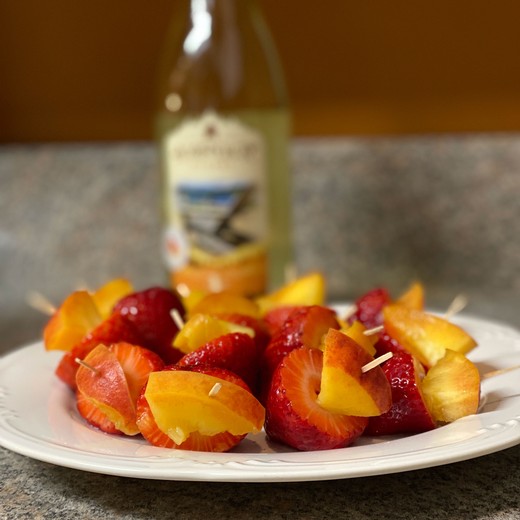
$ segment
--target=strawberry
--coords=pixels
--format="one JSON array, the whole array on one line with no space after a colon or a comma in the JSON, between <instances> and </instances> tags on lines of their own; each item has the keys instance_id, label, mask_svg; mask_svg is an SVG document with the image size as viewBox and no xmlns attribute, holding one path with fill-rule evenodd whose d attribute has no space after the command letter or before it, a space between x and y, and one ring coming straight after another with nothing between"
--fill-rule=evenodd
<instances>
[{"instance_id":1,"label":"strawberry","mask_svg":"<svg viewBox=\"0 0 520 520\"><path fill-rule=\"evenodd\" d=\"M162 357L165 363L174 363L183 355L171 345L173 340L179 329L171 316L171 311L176 309L183 318L185 313L181 299L175 292L159 287L153 287L145 290L133 293L124 297L115 305L114 310L127 318L134 326L140 337L139 344L155 352Z\"/></svg>"},{"instance_id":2,"label":"strawberry","mask_svg":"<svg viewBox=\"0 0 520 520\"><path fill-rule=\"evenodd\" d=\"M117 429L113 422L108 419L108 417L80 392L76 390L76 404L78 411L83 418L91 425L107 433L121 435L124 433Z\"/></svg>"},{"instance_id":3,"label":"strawberry","mask_svg":"<svg viewBox=\"0 0 520 520\"><path fill-rule=\"evenodd\" d=\"M139 344L140 338L131 322L125 317L119 313L115 312L83 337L81 341L62 357L55 371L56 375L64 382L73 389L77 388L75 379L78 366L75 360L76 358L83 359L87 356L90 351L100 344L109 345L120 342L125 342L135 344Z\"/></svg>"},{"instance_id":4,"label":"strawberry","mask_svg":"<svg viewBox=\"0 0 520 520\"><path fill-rule=\"evenodd\" d=\"M387 333L384 329L378 336L375 345L376 352L375 357L378 357L388 352L396 353L401 352L407 352L405 348L394 338Z\"/></svg>"},{"instance_id":5,"label":"strawberry","mask_svg":"<svg viewBox=\"0 0 520 520\"><path fill-rule=\"evenodd\" d=\"M135 408L139 395L151 372L162 370L165 365L157 354L144 348L120 341L107 348L102 345L97 345L85 359L91 367L79 367L77 374L77 389L76 394L78 411L89 423L109 433L125 432L131 435L139 432L136 423Z\"/></svg>"},{"instance_id":6,"label":"strawberry","mask_svg":"<svg viewBox=\"0 0 520 520\"><path fill-rule=\"evenodd\" d=\"M290 306L285 304L284 306L276 307L268 311L265 315L263 319L264 322L270 335L273 336L282 328L285 322L293 311L303 307L294 305Z\"/></svg>"},{"instance_id":7,"label":"strawberry","mask_svg":"<svg viewBox=\"0 0 520 520\"><path fill-rule=\"evenodd\" d=\"M311 306L301 306L292 311L282 327L269 343L262 356L261 363L261 378L263 387L263 395L267 391L270 379L277 366L286 355L293 350L300 347L318 348L324 335L328 332L329 328L339 329L340 327L334 311L322 306L315 305Z\"/></svg>"},{"instance_id":8,"label":"strawberry","mask_svg":"<svg viewBox=\"0 0 520 520\"><path fill-rule=\"evenodd\" d=\"M270 340L270 335L264 322L251 316L235 313L231 313L229 314L218 314L215 316L221 319L227 321L240 325L251 328L255 334L254 339L260 356L267 346Z\"/></svg>"},{"instance_id":9,"label":"strawberry","mask_svg":"<svg viewBox=\"0 0 520 520\"><path fill-rule=\"evenodd\" d=\"M365 433L369 435L388 435L402 433L417 433L427 431L435 428L435 422L427 408L423 397L421 388L424 369L417 359L407 352L398 352L381 367L390 383L392 395L392 405L389 411L377 417L371 417Z\"/></svg>"},{"instance_id":10,"label":"strawberry","mask_svg":"<svg viewBox=\"0 0 520 520\"><path fill-rule=\"evenodd\" d=\"M368 422L368 418L354 417L328 412L317 404L317 396L320 389L323 354L317 349L301 347L294 350L285 356L274 372L269 392L267 397L265 431L269 438L299 450L321 450L346 447L361 435Z\"/></svg>"},{"instance_id":11,"label":"strawberry","mask_svg":"<svg viewBox=\"0 0 520 520\"><path fill-rule=\"evenodd\" d=\"M203 345L203 346L185 355L177 362L177 366L182 367L197 365L204 365L222 368L229 370L240 377L252 388L256 387L257 377L258 357L257 348L254 339L246 334L240 333L230 333L216 338Z\"/></svg>"},{"instance_id":12,"label":"strawberry","mask_svg":"<svg viewBox=\"0 0 520 520\"><path fill-rule=\"evenodd\" d=\"M368 329L376 327L383 323L382 311L384 306L391 303L392 299L386 288L376 288L364 294L355 301L356 309L357 309L354 315L349 320L351 323L356 320L361 322Z\"/></svg>"},{"instance_id":13,"label":"strawberry","mask_svg":"<svg viewBox=\"0 0 520 520\"><path fill-rule=\"evenodd\" d=\"M244 437L243 435L238 436L225 432L210 436L206 435L202 435L197 432L192 433L187 440L178 445L166 434L159 429L157 425L145 396L146 384L143 388L137 401L136 409L137 417L137 424L141 433L146 440L155 446L167 448L176 448L186 450L191 450L211 452L222 452L227 451L237 445ZM249 391L249 389L245 382L234 373L222 368L198 365L181 367L176 365L165 367L165 370L187 370L199 372L223 379L236 384Z\"/></svg>"}]
</instances>

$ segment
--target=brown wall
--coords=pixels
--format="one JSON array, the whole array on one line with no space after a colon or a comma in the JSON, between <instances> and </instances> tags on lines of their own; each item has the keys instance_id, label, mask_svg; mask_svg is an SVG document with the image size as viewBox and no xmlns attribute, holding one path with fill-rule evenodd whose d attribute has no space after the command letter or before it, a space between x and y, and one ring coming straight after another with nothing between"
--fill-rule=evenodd
<instances>
[{"instance_id":1,"label":"brown wall","mask_svg":"<svg viewBox=\"0 0 520 520\"><path fill-rule=\"evenodd\" d=\"M513 0L417 0L261 0L281 54L294 107L294 126L296 135L375 134L520 130L520 2ZM143 139L150 138L154 68L168 19L179 0L0 0L0 141Z\"/></svg>"}]
</instances>

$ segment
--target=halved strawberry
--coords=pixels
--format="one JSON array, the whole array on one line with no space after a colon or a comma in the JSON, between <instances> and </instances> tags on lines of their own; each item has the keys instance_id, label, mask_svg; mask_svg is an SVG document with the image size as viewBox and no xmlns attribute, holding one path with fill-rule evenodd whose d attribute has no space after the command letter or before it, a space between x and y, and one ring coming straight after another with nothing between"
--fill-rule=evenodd
<instances>
[{"instance_id":1,"label":"halved strawberry","mask_svg":"<svg viewBox=\"0 0 520 520\"><path fill-rule=\"evenodd\" d=\"M317 404L317 396L319 392L323 362L323 353L317 349L301 347L292 351L285 356L274 372L269 392L267 397L265 430L269 438L299 450L321 450L346 447L361 435L368 422L368 418L354 417L328 412Z\"/></svg>"},{"instance_id":2,"label":"halved strawberry","mask_svg":"<svg viewBox=\"0 0 520 520\"><path fill-rule=\"evenodd\" d=\"M160 430L157 425L145 396L146 384L143 388L137 401L136 411L137 415L137 424L141 433L146 440L155 446L169 448L174 448L186 450L213 452L221 452L228 451L239 443L246 436L242 435L235 435L225 432L210 436L201 434L197 432L192 433L187 440L180 444L176 444L168 435ZM203 373L226 380L240 386L245 389L250 391L245 382L235 374L225 369L199 365L182 367L174 365L165 368L165 370L188 370Z\"/></svg>"},{"instance_id":3,"label":"halved strawberry","mask_svg":"<svg viewBox=\"0 0 520 520\"><path fill-rule=\"evenodd\" d=\"M159 287L152 287L142 291L135 292L122 298L114 307L114 311L118 312L129 320L134 326L140 338L139 344L155 352L167 363L174 363L183 355L171 345L173 340L179 329L171 316L171 311L176 309L183 318L185 313L181 298L173 291Z\"/></svg>"},{"instance_id":4,"label":"halved strawberry","mask_svg":"<svg viewBox=\"0 0 520 520\"><path fill-rule=\"evenodd\" d=\"M356 308L356 312L350 319L351 322L358 320L369 329L381 325L383 321L382 311L384 307L392 302L391 296L386 288L381 287L373 289L364 294L355 301Z\"/></svg>"},{"instance_id":5,"label":"halved strawberry","mask_svg":"<svg viewBox=\"0 0 520 520\"><path fill-rule=\"evenodd\" d=\"M261 370L262 394L265 398L265 393L268 389L271 376L280 362L288 353L297 348L304 346L310 348L318 348L323 337L330 328L340 329L334 310L321 306L315 305L313 306L301 306L292 311L282 327L269 343L262 356L261 363Z\"/></svg>"},{"instance_id":6,"label":"halved strawberry","mask_svg":"<svg viewBox=\"0 0 520 520\"><path fill-rule=\"evenodd\" d=\"M79 343L62 357L55 371L56 375L64 382L74 390L76 387L76 374L78 367L75 358L83 359L99 344L109 345L120 342L124 342L134 344L140 344L140 338L133 325L126 317L115 311L111 316L104 320L96 327L85 335Z\"/></svg>"},{"instance_id":7,"label":"halved strawberry","mask_svg":"<svg viewBox=\"0 0 520 520\"><path fill-rule=\"evenodd\" d=\"M203 365L222 368L229 370L241 377L251 388L255 388L257 382L258 370L258 352L254 339L247 334L239 333L231 333L215 338L196 350L185 355L177 362L177 366L183 367L197 365Z\"/></svg>"},{"instance_id":8,"label":"halved strawberry","mask_svg":"<svg viewBox=\"0 0 520 520\"><path fill-rule=\"evenodd\" d=\"M110 434L123 435L123 432L117 429L113 422L98 408L80 392L76 390L76 403L77 409L81 416L91 425L105 432Z\"/></svg>"},{"instance_id":9,"label":"halved strawberry","mask_svg":"<svg viewBox=\"0 0 520 520\"><path fill-rule=\"evenodd\" d=\"M77 389L76 395L79 399L78 411L91 423L101 428L105 431L111 431L112 425L115 429L131 435L139 433L136 423L136 403L142 388L145 384L151 372L162 370L164 365L160 357L147 349L126 343L120 342L107 347L101 344L94 348L85 358L86 365L79 367L76 375ZM92 407L97 409L98 413L93 412Z\"/></svg>"},{"instance_id":10,"label":"halved strawberry","mask_svg":"<svg viewBox=\"0 0 520 520\"><path fill-rule=\"evenodd\" d=\"M417 433L427 431L435 428L436 424L425 403L422 393L421 386L424 375L424 369L418 360L406 352L398 352L381 366L390 384L392 395L392 405L389 411L377 417L370 418L369 423L365 431L367 435L388 435L402 433Z\"/></svg>"}]
</instances>

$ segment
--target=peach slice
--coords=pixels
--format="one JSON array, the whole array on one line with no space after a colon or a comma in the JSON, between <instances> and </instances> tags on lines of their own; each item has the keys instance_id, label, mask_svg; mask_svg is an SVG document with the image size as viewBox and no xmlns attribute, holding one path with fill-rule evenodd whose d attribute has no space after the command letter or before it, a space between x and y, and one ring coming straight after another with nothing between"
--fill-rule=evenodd
<instances>
[{"instance_id":1,"label":"peach slice","mask_svg":"<svg viewBox=\"0 0 520 520\"><path fill-rule=\"evenodd\" d=\"M277 307L299 305L324 305L325 301L326 284L323 274L316 272L312 272L286 284L274 292L261 296L255 300L259 306L261 314L264 315L270 310Z\"/></svg>"},{"instance_id":2,"label":"peach slice","mask_svg":"<svg viewBox=\"0 0 520 520\"><path fill-rule=\"evenodd\" d=\"M115 353L101 343L84 358L85 366L80 366L76 374L76 382L78 391L104 414L115 426L119 430L128 435L135 435L139 433L136 421L135 401L132 397L123 368Z\"/></svg>"},{"instance_id":3,"label":"peach slice","mask_svg":"<svg viewBox=\"0 0 520 520\"><path fill-rule=\"evenodd\" d=\"M134 291L133 286L130 281L124 278L116 278L109 281L100 287L94 292L92 293L92 297L103 319L108 318L112 312L115 305L120 299Z\"/></svg>"},{"instance_id":4,"label":"peach slice","mask_svg":"<svg viewBox=\"0 0 520 520\"><path fill-rule=\"evenodd\" d=\"M404 305L411 308L419 310L424 310L425 295L424 286L419 282L413 282L410 286L396 301L395 303Z\"/></svg>"},{"instance_id":5,"label":"peach slice","mask_svg":"<svg viewBox=\"0 0 520 520\"><path fill-rule=\"evenodd\" d=\"M265 417L265 409L250 392L238 385L204 373L184 371L163 371L151 373L144 394L159 429L166 434L177 444L181 444L194 432L209 436L224 432L228 432L234 435L243 435L248 433L261 431Z\"/></svg>"},{"instance_id":6,"label":"peach slice","mask_svg":"<svg viewBox=\"0 0 520 520\"><path fill-rule=\"evenodd\" d=\"M69 351L90 331L102 322L102 317L94 300L88 292L83 290L70 293L44 327L43 335L44 343L46 350L58 350Z\"/></svg>"},{"instance_id":7,"label":"peach slice","mask_svg":"<svg viewBox=\"0 0 520 520\"><path fill-rule=\"evenodd\" d=\"M366 335L365 332L367 329L362 323L358 321L354 321L351 325L347 325L343 328L342 326L341 332L353 339L356 343L362 347L370 356L374 356L376 353L375 343L377 342L378 336L377 334L370 335Z\"/></svg>"},{"instance_id":8,"label":"peach slice","mask_svg":"<svg viewBox=\"0 0 520 520\"><path fill-rule=\"evenodd\" d=\"M218 293L212 293L205 296L190 309L189 317L198 314L209 314L213 315L220 314L231 314L238 313L256 318L260 318L260 310L258 305L251 299L233 293L223 292Z\"/></svg>"},{"instance_id":9,"label":"peach slice","mask_svg":"<svg viewBox=\"0 0 520 520\"><path fill-rule=\"evenodd\" d=\"M401 305L389 305L384 308L383 312L385 328L389 335L394 338L407 350L414 355L427 367L431 367L444 356L446 349L450 349L465 354L472 350L478 344L470 335L461 328L445 319L428 313Z\"/></svg>"},{"instance_id":10,"label":"peach slice","mask_svg":"<svg viewBox=\"0 0 520 520\"><path fill-rule=\"evenodd\" d=\"M423 380L422 388L425 401L434 418L439 422L446 423L452 422L462 417L477 413L480 399L480 376L477 367L461 353L446 349L445 354L427 373Z\"/></svg>"},{"instance_id":11,"label":"peach slice","mask_svg":"<svg viewBox=\"0 0 520 520\"><path fill-rule=\"evenodd\" d=\"M377 366L366 372L362 373L362 367L374 359L365 350L350 337L339 331L330 329L324 339L323 364L321 387L318 397L318 404L330 412L359 417L369 417L378 416L389 410L392 404L391 395L391 387L381 367Z\"/></svg>"},{"instance_id":12,"label":"peach slice","mask_svg":"<svg viewBox=\"0 0 520 520\"><path fill-rule=\"evenodd\" d=\"M197 314L190 318L174 339L173 346L185 354L192 352L215 338L232 333L242 333L254 338L256 334L252 328L228 321L206 314Z\"/></svg>"}]
</instances>

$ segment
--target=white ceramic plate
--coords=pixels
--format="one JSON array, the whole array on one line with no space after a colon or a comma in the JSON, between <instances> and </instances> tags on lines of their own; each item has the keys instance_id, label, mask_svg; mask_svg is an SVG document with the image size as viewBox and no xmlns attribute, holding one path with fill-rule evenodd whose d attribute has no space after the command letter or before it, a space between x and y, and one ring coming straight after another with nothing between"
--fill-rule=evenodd
<instances>
[{"instance_id":1,"label":"white ceramic plate","mask_svg":"<svg viewBox=\"0 0 520 520\"><path fill-rule=\"evenodd\" d=\"M247 437L234 452L213 454L156 448L139 439L107 435L87 426L76 411L73 394L54 375L54 369L62 353L45 352L40 342L15 351L0 359L0 444L13 451L32 458L63 466L92 472L129 477L168 480L249 482L282 482L350 478L398 472L441 465L477 457L504 449L520 443L520 395L518 381L519 371L512 371L482 381L483 404L479 413L433 431L412 436L380 437L363 437L354 446L329 451L297 452L278 445L269 444L263 434ZM501 324L467 316L459 316L455 321L476 338L480 345L469 355L483 373L520 364L520 332Z\"/></svg>"}]
</instances>

